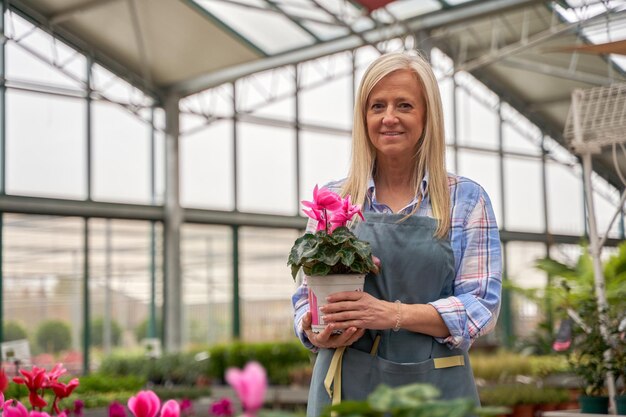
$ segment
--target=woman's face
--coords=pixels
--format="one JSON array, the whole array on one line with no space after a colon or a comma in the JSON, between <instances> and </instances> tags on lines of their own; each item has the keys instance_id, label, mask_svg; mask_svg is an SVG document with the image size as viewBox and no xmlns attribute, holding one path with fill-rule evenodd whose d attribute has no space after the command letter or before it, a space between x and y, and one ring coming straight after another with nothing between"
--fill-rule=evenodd
<instances>
[{"instance_id":1,"label":"woman's face","mask_svg":"<svg viewBox=\"0 0 626 417\"><path fill-rule=\"evenodd\" d=\"M425 125L425 102L421 84L411 70L397 70L384 77L372 90L367 101L366 120L368 135L379 156L392 157L413 157Z\"/></svg>"}]
</instances>

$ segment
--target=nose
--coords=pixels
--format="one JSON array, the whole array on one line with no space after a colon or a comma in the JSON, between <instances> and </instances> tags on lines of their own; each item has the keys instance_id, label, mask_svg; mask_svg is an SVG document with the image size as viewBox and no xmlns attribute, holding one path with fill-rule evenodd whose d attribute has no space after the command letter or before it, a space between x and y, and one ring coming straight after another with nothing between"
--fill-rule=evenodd
<instances>
[{"instance_id":1,"label":"nose","mask_svg":"<svg viewBox=\"0 0 626 417\"><path fill-rule=\"evenodd\" d=\"M384 113L382 123L386 126L390 126L395 124L398 122L398 118L396 117L394 108L391 106L389 106Z\"/></svg>"}]
</instances>

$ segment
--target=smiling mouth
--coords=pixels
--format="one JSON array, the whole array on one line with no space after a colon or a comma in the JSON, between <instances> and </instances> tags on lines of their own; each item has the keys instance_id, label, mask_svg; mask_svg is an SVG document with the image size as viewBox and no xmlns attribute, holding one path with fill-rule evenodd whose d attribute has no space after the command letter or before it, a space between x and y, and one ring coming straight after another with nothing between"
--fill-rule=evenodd
<instances>
[{"instance_id":1,"label":"smiling mouth","mask_svg":"<svg viewBox=\"0 0 626 417\"><path fill-rule=\"evenodd\" d=\"M381 132L382 135L387 136L398 136L402 134L404 132Z\"/></svg>"}]
</instances>

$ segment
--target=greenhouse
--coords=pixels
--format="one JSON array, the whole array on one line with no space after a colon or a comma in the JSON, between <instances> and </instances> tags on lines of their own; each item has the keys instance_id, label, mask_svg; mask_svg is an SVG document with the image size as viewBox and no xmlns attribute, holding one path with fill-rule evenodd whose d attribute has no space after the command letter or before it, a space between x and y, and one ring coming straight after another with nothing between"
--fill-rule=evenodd
<instances>
[{"instance_id":1,"label":"greenhouse","mask_svg":"<svg viewBox=\"0 0 626 417\"><path fill-rule=\"evenodd\" d=\"M123 392L118 401L125 404L131 392L145 386L185 386L180 397L203 397L225 385L225 369L257 359L265 367L271 385L306 388L311 375L310 355L294 335L292 297L297 288L287 265L290 249L308 226L301 201L313 199L313 189L346 177L350 168L355 99L360 81L371 62L389 52L420 50L430 61L441 95L445 128L445 163L447 171L479 182L491 200L501 244L503 289L496 328L472 344L472 363L483 405L515 406L526 396L560 397L564 404L582 387L574 369L576 347L553 348L563 335L596 334L611 346L597 356L602 372L600 392L624 396L626 357L624 318L626 291L625 201L626 151L621 135L626 127L626 2L615 0L5 0L2 4L0 123L0 334L3 368L10 378L33 366L51 370L58 362L84 383L74 395L90 406L104 407L104 399L90 401L87 394L103 371ZM277 388L265 405L304 407L298 393ZM489 389L502 384L502 393Z\"/></svg>"}]
</instances>

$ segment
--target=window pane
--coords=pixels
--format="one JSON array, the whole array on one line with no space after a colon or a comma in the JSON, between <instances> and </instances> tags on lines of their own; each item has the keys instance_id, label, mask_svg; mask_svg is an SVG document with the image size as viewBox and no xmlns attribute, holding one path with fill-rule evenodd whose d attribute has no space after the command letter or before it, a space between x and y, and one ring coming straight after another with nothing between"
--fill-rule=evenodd
<instances>
[{"instance_id":1,"label":"window pane","mask_svg":"<svg viewBox=\"0 0 626 417\"><path fill-rule=\"evenodd\" d=\"M117 201L139 203L151 203L150 190L150 125L143 122L123 108L117 105L103 102L94 102L93 107L93 158L92 163L94 175L93 180L93 198L100 200Z\"/></svg>"},{"instance_id":2,"label":"window pane","mask_svg":"<svg viewBox=\"0 0 626 417\"><path fill-rule=\"evenodd\" d=\"M84 198L86 194L86 177L85 148L86 138L85 115L85 101L81 100L12 90L8 89L6 93L7 143L7 193L17 194L60 197L65 198Z\"/></svg>"},{"instance_id":3,"label":"window pane","mask_svg":"<svg viewBox=\"0 0 626 417\"><path fill-rule=\"evenodd\" d=\"M502 227L502 217L500 183L501 181L500 175L499 158L497 154L489 154L465 150L461 150L458 155L459 159L459 174L475 181L481 185L485 190L489 197L493 207L499 227Z\"/></svg>"},{"instance_id":4,"label":"window pane","mask_svg":"<svg viewBox=\"0 0 626 417\"><path fill-rule=\"evenodd\" d=\"M106 347L127 349L138 346L144 338L148 337L148 327L150 310L152 277L152 226L150 222L103 219L93 219L89 221L90 291L90 303L91 337L94 353L108 353ZM154 261L155 283L156 335L161 336L163 294L162 253L162 224L154 224Z\"/></svg>"},{"instance_id":5,"label":"window pane","mask_svg":"<svg viewBox=\"0 0 626 417\"><path fill-rule=\"evenodd\" d=\"M300 162L301 166L300 179L300 190L301 194L299 200L310 200L312 197L312 191L315 185L319 185L321 187L329 182L341 179L346 177L349 167L350 160L351 138L339 136L302 131L300 137Z\"/></svg>"},{"instance_id":6,"label":"window pane","mask_svg":"<svg viewBox=\"0 0 626 417\"><path fill-rule=\"evenodd\" d=\"M289 66L275 69L250 76L237 81L237 106L239 112L250 113L260 116L280 119L285 120L294 120L295 116L295 80L294 67Z\"/></svg>"},{"instance_id":7,"label":"window pane","mask_svg":"<svg viewBox=\"0 0 626 417\"><path fill-rule=\"evenodd\" d=\"M25 331L29 341L33 365L51 367L59 360L71 373L79 373L82 369L82 355L81 351L83 319L82 301L83 269L83 243L84 221L80 218L3 214L3 289L5 296L3 302L5 331L8 322L16 323ZM36 335L41 326L53 320L60 323L52 325L67 333L67 339L61 343L46 343L42 346L37 343Z\"/></svg>"},{"instance_id":8,"label":"window pane","mask_svg":"<svg viewBox=\"0 0 626 417\"><path fill-rule=\"evenodd\" d=\"M509 157L505 157L504 161L505 189L506 230L518 231L543 232L545 228L543 201L543 189L541 175L541 161Z\"/></svg>"},{"instance_id":9,"label":"window pane","mask_svg":"<svg viewBox=\"0 0 626 417\"><path fill-rule=\"evenodd\" d=\"M187 343L196 344L203 343L212 344L231 340L232 328L232 233L230 227L185 224L182 229L181 236L181 257L183 284L185 325L184 336Z\"/></svg>"},{"instance_id":10,"label":"window pane","mask_svg":"<svg viewBox=\"0 0 626 417\"><path fill-rule=\"evenodd\" d=\"M233 151L233 133L232 120L216 122L201 130L181 138L180 143L180 149L181 161L180 165L181 179L181 205L189 207L197 207L224 210L234 210Z\"/></svg>"},{"instance_id":11,"label":"window pane","mask_svg":"<svg viewBox=\"0 0 626 417\"><path fill-rule=\"evenodd\" d=\"M551 233L580 235L584 235L584 222L585 220L583 208L584 203L583 196L582 176L580 172L580 167L571 168L557 162L547 161L546 164L547 188L548 206L548 222Z\"/></svg>"},{"instance_id":12,"label":"window pane","mask_svg":"<svg viewBox=\"0 0 626 417\"><path fill-rule=\"evenodd\" d=\"M546 248L544 244L540 243L518 242L510 242L506 244L507 252L507 273L509 278L514 285L524 288L544 288L547 281L547 277L545 273L539 270L534 266L537 259L546 257ZM524 297L519 294L514 293L511 298L513 318L515 333L518 338L522 338L529 337L535 330L543 317L544 306L535 303Z\"/></svg>"},{"instance_id":13,"label":"window pane","mask_svg":"<svg viewBox=\"0 0 626 417\"><path fill-rule=\"evenodd\" d=\"M506 152L514 152L540 156L541 154L541 137L529 137L527 133L520 132L518 127L514 126L509 123L503 123L503 150Z\"/></svg>"},{"instance_id":14,"label":"window pane","mask_svg":"<svg viewBox=\"0 0 626 417\"><path fill-rule=\"evenodd\" d=\"M299 96L300 102L300 121L304 123L310 123L328 127L351 128L353 116L352 111L353 95L352 86L352 66L348 55L340 54L326 58L301 64L301 80L300 84L302 89Z\"/></svg>"},{"instance_id":15,"label":"window pane","mask_svg":"<svg viewBox=\"0 0 626 417\"><path fill-rule=\"evenodd\" d=\"M238 126L239 139L237 148L238 192L239 210L250 212L261 212L292 215L298 211L295 193L295 132L291 130L241 123Z\"/></svg>"},{"instance_id":16,"label":"window pane","mask_svg":"<svg viewBox=\"0 0 626 417\"><path fill-rule=\"evenodd\" d=\"M287 257L293 243L299 236L298 231L292 230L256 228L241 228L240 279L241 286L240 291L242 304L242 326L244 341L266 341L293 340L293 316L291 304L291 297L295 288L289 269L286 265Z\"/></svg>"},{"instance_id":17,"label":"window pane","mask_svg":"<svg viewBox=\"0 0 626 417\"><path fill-rule=\"evenodd\" d=\"M458 143L464 145L497 149L499 145L497 132L499 119L495 110L486 106L467 92L464 88L457 88L457 106L458 128L457 132L458 138Z\"/></svg>"}]
</instances>

